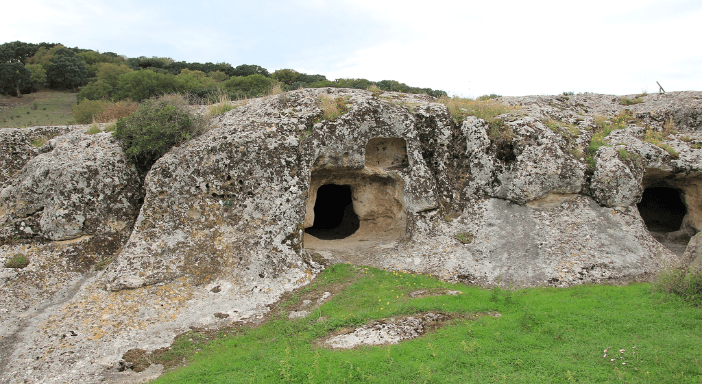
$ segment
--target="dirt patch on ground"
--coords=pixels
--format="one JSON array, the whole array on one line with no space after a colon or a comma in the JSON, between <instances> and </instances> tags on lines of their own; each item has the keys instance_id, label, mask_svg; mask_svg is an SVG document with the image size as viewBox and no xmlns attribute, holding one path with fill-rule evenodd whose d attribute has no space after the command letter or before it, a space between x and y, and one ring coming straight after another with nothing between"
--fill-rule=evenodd
<instances>
[{"instance_id":1,"label":"dirt patch on ground","mask_svg":"<svg viewBox=\"0 0 702 384\"><path fill-rule=\"evenodd\" d=\"M367 345L379 345L396 344L402 341L417 338L427 333L440 328L450 323L452 319L460 318L473 320L486 315L501 318L501 314L494 312L466 315L435 312L428 312L413 315L376 320L372 321L366 325L356 328L344 328L314 342L317 346L335 349L349 349Z\"/></svg>"}]
</instances>

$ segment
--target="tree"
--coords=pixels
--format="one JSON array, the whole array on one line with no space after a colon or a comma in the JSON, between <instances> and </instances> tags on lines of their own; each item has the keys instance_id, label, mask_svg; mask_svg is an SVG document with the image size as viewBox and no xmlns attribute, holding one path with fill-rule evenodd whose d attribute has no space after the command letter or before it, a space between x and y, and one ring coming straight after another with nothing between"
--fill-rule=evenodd
<instances>
[{"instance_id":1,"label":"tree","mask_svg":"<svg viewBox=\"0 0 702 384\"><path fill-rule=\"evenodd\" d=\"M276 71L270 76L273 78L285 84L289 85L295 82L298 77L299 77L300 73L292 69L281 69Z\"/></svg>"},{"instance_id":2,"label":"tree","mask_svg":"<svg viewBox=\"0 0 702 384\"><path fill-rule=\"evenodd\" d=\"M224 72L217 70L219 71L215 71L207 73L207 76L218 82L222 82L228 79L228 76Z\"/></svg>"},{"instance_id":3,"label":"tree","mask_svg":"<svg viewBox=\"0 0 702 384\"><path fill-rule=\"evenodd\" d=\"M17 41L8 43L0 45L0 62L9 62L25 64L30 57L32 57L39 48L39 45Z\"/></svg>"},{"instance_id":4,"label":"tree","mask_svg":"<svg viewBox=\"0 0 702 384\"><path fill-rule=\"evenodd\" d=\"M48 68L56 57L62 56L66 56L71 57L76 56L74 52L60 44L58 44L50 48L47 48L43 46L38 49L34 55L27 60L27 64L40 64L46 71Z\"/></svg>"},{"instance_id":5,"label":"tree","mask_svg":"<svg viewBox=\"0 0 702 384\"><path fill-rule=\"evenodd\" d=\"M104 63L99 63L97 66L96 78L103 81L113 87L117 86L118 80L120 75L127 73L132 72L131 68L124 64Z\"/></svg>"},{"instance_id":6,"label":"tree","mask_svg":"<svg viewBox=\"0 0 702 384\"><path fill-rule=\"evenodd\" d=\"M21 97L21 94L31 93L33 90L33 82L31 78L31 73L21 62L12 62L10 63L0 63L0 93Z\"/></svg>"},{"instance_id":7,"label":"tree","mask_svg":"<svg viewBox=\"0 0 702 384\"><path fill-rule=\"evenodd\" d=\"M82 87L77 97L77 102L80 103L83 99L92 100L97 100L110 99L114 91L114 87L102 80L97 80L86 85Z\"/></svg>"},{"instance_id":8,"label":"tree","mask_svg":"<svg viewBox=\"0 0 702 384\"><path fill-rule=\"evenodd\" d=\"M53 59L46 72L49 87L56 89L70 89L74 91L78 87L87 83L87 71L84 62L76 56L60 55Z\"/></svg>"},{"instance_id":9,"label":"tree","mask_svg":"<svg viewBox=\"0 0 702 384\"><path fill-rule=\"evenodd\" d=\"M232 77L223 83L224 88L235 96L238 97L257 97L265 95L268 93L275 82L276 81L259 74L255 74L244 77Z\"/></svg>"},{"instance_id":10,"label":"tree","mask_svg":"<svg viewBox=\"0 0 702 384\"><path fill-rule=\"evenodd\" d=\"M258 74L266 77L270 77L270 74L267 69L264 68L257 65L251 65L243 64L231 69L226 69L224 70L227 75L231 77L236 76L241 76L243 77Z\"/></svg>"},{"instance_id":11,"label":"tree","mask_svg":"<svg viewBox=\"0 0 702 384\"><path fill-rule=\"evenodd\" d=\"M32 81L35 83L43 86L46 82L46 72L42 66L38 64L26 64L25 66L30 72Z\"/></svg>"},{"instance_id":12,"label":"tree","mask_svg":"<svg viewBox=\"0 0 702 384\"><path fill-rule=\"evenodd\" d=\"M118 81L114 94L114 98L118 100L129 99L135 101L140 101L155 96L173 92L175 88L175 76L168 74L157 73L151 70L139 70L120 75Z\"/></svg>"}]
</instances>

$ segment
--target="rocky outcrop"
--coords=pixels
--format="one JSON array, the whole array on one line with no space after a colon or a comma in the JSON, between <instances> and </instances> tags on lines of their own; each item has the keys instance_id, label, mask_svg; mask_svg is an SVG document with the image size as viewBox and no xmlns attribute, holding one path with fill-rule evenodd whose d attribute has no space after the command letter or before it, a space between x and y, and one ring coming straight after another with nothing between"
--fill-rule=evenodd
<instances>
[{"instance_id":1,"label":"rocky outcrop","mask_svg":"<svg viewBox=\"0 0 702 384\"><path fill-rule=\"evenodd\" d=\"M32 158L51 149L50 145L44 145L47 141L54 137L71 131L75 127L67 126L42 126L23 129L8 128L4 129L0 129L0 189L17 173L21 170L28 161Z\"/></svg>"},{"instance_id":2,"label":"rocky outcrop","mask_svg":"<svg viewBox=\"0 0 702 384\"><path fill-rule=\"evenodd\" d=\"M129 233L142 199L141 183L133 166L129 165L120 146L108 132L88 136L81 129L50 140L43 147L46 152L31 159L24 166L20 175L0 192L0 223L2 227L1 238L29 238L34 237L51 240L69 240L84 236L113 234L123 237Z\"/></svg>"},{"instance_id":3,"label":"rocky outcrop","mask_svg":"<svg viewBox=\"0 0 702 384\"><path fill-rule=\"evenodd\" d=\"M8 165L0 201L0 264L16 253L27 255L31 263L23 270L0 270L3 291L0 295L0 369L2 382L100 381L129 348L151 350L168 345L175 335L191 327L218 327L238 322L259 321L282 293L304 285L328 263L344 262L432 274L449 281L520 286L565 286L590 282L644 280L665 265L693 257L695 240L684 258L679 248L702 229L702 131L699 121L702 93L690 92L640 96L642 103L624 106L616 96L594 94L498 98L506 113L486 120L471 116L456 122L447 106L427 96L339 89L305 89L251 101L213 119L213 129L165 154L151 169L142 183L110 134L87 135L77 130L57 137L36 152L28 147L2 160ZM336 119L326 118L320 102L324 96L349 109ZM594 135L616 121L618 125L595 151L587 152ZM680 199L674 210L655 199L663 193ZM29 134L13 130L8 137Z\"/></svg>"}]
</instances>

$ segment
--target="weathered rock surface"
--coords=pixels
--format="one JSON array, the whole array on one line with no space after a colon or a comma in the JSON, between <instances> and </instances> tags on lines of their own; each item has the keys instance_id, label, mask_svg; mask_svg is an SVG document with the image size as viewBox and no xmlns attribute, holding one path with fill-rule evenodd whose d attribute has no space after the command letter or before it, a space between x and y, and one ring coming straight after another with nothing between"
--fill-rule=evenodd
<instances>
[{"instance_id":1,"label":"weathered rock surface","mask_svg":"<svg viewBox=\"0 0 702 384\"><path fill-rule=\"evenodd\" d=\"M20 175L0 192L0 224L2 228L0 238L23 237L35 237L52 240L70 240L85 235L107 234L128 235L142 199L141 184L134 168L128 164L121 148L109 132L89 135L79 129L67 134L51 139L45 145L47 152L33 158L25 164Z\"/></svg>"},{"instance_id":2,"label":"weathered rock surface","mask_svg":"<svg viewBox=\"0 0 702 384\"><path fill-rule=\"evenodd\" d=\"M153 166L142 185L118 145L109 134L86 135L77 130L57 137L39 151L26 146L30 131L0 132L0 145L23 143L10 157L3 152L3 188L0 200L0 264L19 252L31 260L27 268L0 270L0 382L95 382L110 378L123 353L132 348L151 350L169 345L174 336L193 327L214 328L240 322L259 321L282 294L308 283L328 262L349 262L392 269L430 273L450 281L484 284L569 286L578 283L646 279L666 264L682 261L682 252L658 241L685 242L702 229L702 92L686 92L641 96L642 103L624 106L612 95L537 96L501 98L496 101L511 107L493 123L472 116L456 124L446 106L427 96L338 89L306 89L252 101L214 119L214 129L168 152ZM652 230L636 206L648 188L667 188L680 195L682 210L677 227ZM612 131L593 157L595 168L589 167L584 155L599 121L619 115L628 108L627 128ZM338 98L349 110L333 121L323 119L319 96ZM339 221L348 233L324 227L320 220ZM695 235L686 257L695 252L700 234ZM650 139L651 132L666 131L658 143ZM329 213L314 207L323 200L330 204ZM667 224L666 212L649 211ZM326 185L348 186L326 193ZM507 134L494 135L496 125Z\"/></svg>"},{"instance_id":3,"label":"weathered rock surface","mask_svg":"<svg viewBox=\"0 0 702 384\"><path fill-rule=\"evenodd\" d=\"M70 126L43 126L23 129L8 128L4 129L0 129L0 189L3 189L5 183L21 170L24 165L33 157L50 149L50 146L44 146L44 142L58 135L64 134L75 128Z\"/></svg>"}]
</instances>

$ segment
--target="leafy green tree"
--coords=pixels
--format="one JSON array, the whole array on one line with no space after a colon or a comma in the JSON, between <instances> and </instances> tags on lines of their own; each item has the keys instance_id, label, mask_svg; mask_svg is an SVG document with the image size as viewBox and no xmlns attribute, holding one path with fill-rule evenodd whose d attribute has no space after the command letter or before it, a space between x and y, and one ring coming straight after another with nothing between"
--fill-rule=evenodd
<instances>
[{"instance_id":1,"label":"leafy green tree","mask_svg":"<svg viewBox=\"0 0 702 384\"><path fill-rule=\"evenodd\" d=\"M147 100L139 106L138 110L128 117L118 119L114 136L122 141L122 145L128 158L133 161L138 170L142 175L146 174L154 163L174 146L182 143L188 140L196 134L204 124L202 120L189 113L187 102L182 95L166 95L156 99Z\"/></svg>"},{"instance_id":2,"label":"leafy green tree","mask_svg":"<svg viewBox=\"0 0 702 384\"><path fill-rule=\"evenodd\" d=\"M228 76L223 72L218 70L211 72L207 73L207 76L211 78L217 82L222 82L227 80Z\"/></svg>"},{"instance_id":3,"label":"leafy green tree","mask_svg":"<svg viewBox=\"0 0 702 384\"><path fill-rule=\"evenodd\" d=\"M132 69L128 66L124 64L117 64L104 62L97 64L96 78L113 87L117 86L118 81L120 75L127 73L132 72Z\"/></svg>"},{"instance_id":4,"label":"leafy green tree","mask_svg":"<svg viewBox=\"0 0 702 384\"><path fill-rule=\"evenodd\" d=\"M33 82L31 77L31 73L21 62L11 62L9 63L0 63L0 93L21 97L21 94L31 93L33 90Z\"/></svg>"},{"instance_id":5,"label":"leafy green tree","mask_svg":"<svg viewBox=\"0 0 702 384\"><path fill-rule=\"evenodd\" d=\"M257 97L266 95L276 82L272 79L259 74L255 74L244 77L232 77L222 84L227 91L235 97Z\"/></svg>"},{"instance_id":6,"label":"leafy green tree","mask_svg":"<svg viewBox=\"0 0 702 384\"><path fill-rule=\"evenodd\" d=\"M277 80L285 84L289 85L294 83L298 77L299 77L300 73L292 69L281 69L275 71L271 76L272 78Z\"/></svg>"},{"instance_id":7,"label":"leafy green tree","mask_svg":"<svg viewBox=\"0 0 702 384\"><path fill-rule=\"evenodd\" d=\"M83 100L102 100L111 99L114 92L114 87L102 80L98 80L89 83L81 88L77 96L77 102L79 103Z\"/></svg>"},{"instance_id":8,"label":"leafy green tree","mask_svg":"<svg viewBox=\"0 0 702 384\"><path fill-rule=\"evenodd\" d=\"M46 71L47 79L50 88L59 89L70 89L74 91L78 87L87 83L87 71L84 62L75 56L60 55L53 59Z\"/></svg>"},{"instance_id":9,"label":"leafy green tree","mask_svg":"<svg viewBox=\"0 0 702 384\"><path fill-rule=\"evenodd\" d=\"M326 76L318 74L312 75L307 74L303 73L299 73L299 74L295 80L297 82L305 83L308 84L321 81L325 81L327 80Z\"/></svg>"},{"instance_id":10,"label":"leafy green tree","mask_svg":"<svg viewBox=\"0 0 702 384\"><path fill-rule=\"evenodd\" d=\"M225 70L225 72L229 77L239 76L244 77L252 75L257 74L267 77L270 77L270 74L267 69L264 68L257 65L242 64L229 71Z\"/></svg>"},{"instance_id":11,"label":"leafy green tree","mask_svg":"<svg viewBox=\"0 0 702 384\"><path fill-rule=\"evenodd\" d=\"M31 74L31 78L33 82L42 86L46 84L46 72L42 66L38 64L26 64L25 67L29 70Z\"/></svg>"},{"instance_id":12,"label":"leafy green tree","mask_svg":"<svg viewBox=\"0 0 702 384\"><path fill-rule=\"evenodd\" d=\"M56 57L63 56L74 57L76 54L71 50L67 48L60 44L58 44L50 48L48 48L43 46L39 48L33 56L27 60L27 64L40 64L46 71Z\"/></svg>"},{"instance_id":13,"label":"leafy green tree","mask_svg":"<svg viewBox=\"0 0 702 384\"><path fill-rule=\"evenodd\" d=\"M39 44L26 43L18 41L14 41L0 45L0 62L16 62L25 64L29 58L33 56L39 48Z\"/></svg>"},{"instance_id":14,"label":"leafy green tree","mask_svg":"<svg viewBox=\"0 0 702 384\"><path fill-rule=\"evenodd\" d=\"M176 79L175 85L177 90L182 93L184 92L197 91L214 88L217 86L216 81L206 75L204 72L196 70L183 69L180 74L176 76L175 81Z\"/></svg>"},{"instance_id":15,"label":"leafy green tree","mask_svg":"<svg viewBox=\"0 0 702 384\"><path fill-rule=\"evenodd\" d=\"M175 76L168 74L157 73L151 70L139 70L120 75L113 96L117 100L129 99L135 101L140 101L155 96L173 92L176 85Z\"/></svg>"}]
</instances>

